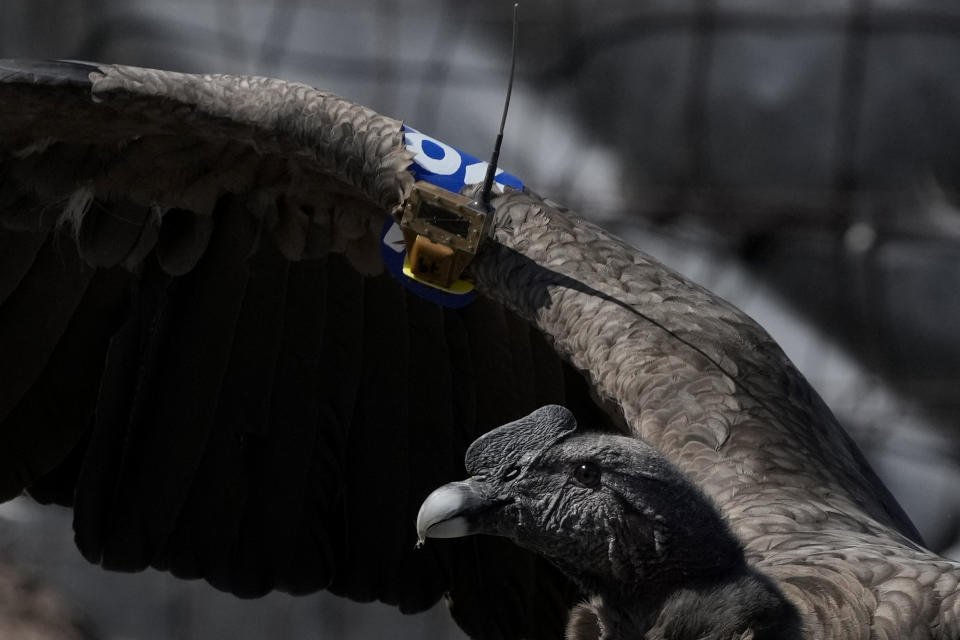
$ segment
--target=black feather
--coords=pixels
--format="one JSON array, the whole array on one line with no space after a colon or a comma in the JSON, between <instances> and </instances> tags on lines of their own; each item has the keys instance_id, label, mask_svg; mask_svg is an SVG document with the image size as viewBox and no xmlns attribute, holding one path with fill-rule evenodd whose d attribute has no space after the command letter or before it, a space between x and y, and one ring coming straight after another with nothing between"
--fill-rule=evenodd
<instances>
[{"instance_id":1,"label":"black feather","mask_svg":"<svg viewBox=\"0 0 960 640\"><path fill-rule=\"evenodd\" d=\"M327 260L326 315L323 321L324 333L319 359L324 363L315 393L320 401L320 417L317 424L318 435L309 480L313 485L313 499L319 521L312 524L323 528L324 537L317 539L330 545L327 570L316 576L317 583L326 588L343 567L346 560L346 496L345 475L348 438L361 387L364 316L365 279L351 268L343 256L331 254Z\"/></svg>"},{"instance_id":2,"label":"black feather","mask_svg":"<svg viewBox=\"0 0 960 640\"><path fill-rule=\"evenodd\" d=\"M85 262L96 267L110 267L120 264L132 251L141 235L144 226L149 214L149 208L128 203L110 203L95 199L83 217L78 236L79 251Z\"/></svg>"},{"instance_id":3,"label":"black feather","mask_svg":"<svg viewBox=\"0 0 960 640\"><path fill-rule=\"evenodd\" d=\"M317 486L311 478L319 436L322 370L329 364L321 360L321 346L323 342L327 276L324 262L315 260L291 264L289 275L280 349L272 389L268 432L264 444L264 462L267 472L260 480L265 500L259 518L266 523L262 561L274 572L270 582L282 590L297 594L315 591L325 584L324 575L329 575L332 553L318 509L320 496L315 492Z\"/></svg>"},{"instance_id":4,"label":"black feather","mask_svg":"<svg viewBox=\"0 0 960 640\"><path fill-rule=\"evenodd\" d=\"M98 67L87 63L57 60L28 60L8 59L0 61L0 83L9 84L19 83L49 86L66 86L80 88L89 88L91 84L88 74L98 71Z\"/></svg>"},{"instance_id":5,"label":"black feather","mask_svg":"<svg viewBox=\"0 0 960 640\"><path fill-rule=\"evenodd\" d=\"M0 370L0 422L2 422L42 372L81 301L94 272L82 264L71 241L64 238L62 244L56 234L50 234L26 274L0 307L0 349L4 362Z\"/></svg>"},{"instance_id":6,"label":"black feather","mask_svg":"<svg viewBox=\"0 0 960 640\"><path fill-rule=\"evenodd\" d=\"M47 231L38 232L0 233L0 307L18 286L29 271L47 238Z\"/></svg>"},{"instance_id":7,"label":"black feather","mask_svg":"<svg viewBox=\"0 0 960 640\"><path fill-rule=\"evenodd\" d=\"M455 420L453 405L455 397L464 390L453 387L451 354L446 341L445 315L443 309L406 292L407 324L410 354L406 364L406 377L409 382L408 433L410 455L407 482L409 489L404 521L413 523L422 500L437 486L437 480L443 478L456 479L461 473L458 461L462 451L454 444ZM402 612L415 612L428 608L443 594L450 579L449 561L435 544L415 549L416 536L413 526L402 532L401 562L396 588L396 603ZM417 457L414 452L431 451L429 458Z\"/></svg>"},{"instance_id":8,"label":"black feather","mask_svg":"<svg viewBox=\"0 0 960 640\"><path fill-rule=\"evenodd\" d=\"M358 399L347 443L345 476L346 496L346 562L331 584L331 591L362 601L381 599L394 602L398 597L392 590L405 540L409 540L410 520L404 520L409 499L406 483L409 462L408 415L409 394L416 391L404 374L404 364L410 356L406 322L406 299L404 291L388 274L366 279L361 386L367 393L366 399Z\"/></svg>"},{"instance_id":9,"label":"black feather","mask_svg":"<svg viewBox=\"0 0 960 640\"><path fill-rule=\"evenodd\" d=\"M103 565L135 571L151 564L167 568L169 561L168 543L204 451L224 369L226 365L246 276L240 267L251 248L241 234L233 234L235 220L224 219L224 229L215 236L209 251L193 272L177 280L168 290L169 298L156 330L151 332L138 365L139 379L117 475L115 501L109 508L109 525L103 532Z\"/></svg>"},{"instance_id":10,"label":"black feather","mask_svg":"<svg viewBox=\"0 0 960 640\"><path fill-rule=\"evenodd\" d=\"M127 291L132 279L129 273L116 271L99 272L88 286L41 373L3 422L0 434L4 459L0 469L0 487L30 487L35 479L56 467L72 450L86 429L92 416L108 344L126 311Z\"/></svg>"},{"instance_id":11,"label":"black feather","mask_svg":"<svg viewBox=\"0 0 960 640\"><path fill-rule=\"evenodd\" d=\"M240 471L236 486L231 488L230 506L237 509L223 524L230 543L214 556L214 576L224 575L223 580L230 590L244 597L261 596L271 589L272 571L263 561L270 523L263 520L263 512L271 497L266 491L264 480L269 473L270 411L282 341L290 265L272 242L265 242L258 254L248 262L250 273L217 411L217 428L231 431L239 445L240 461L230 460L231 467L239 463ZM216 499L212 494L199 505Z\"/></svg>"},{"instance_id":12,"label":"black feather","mask_svg":"<svg viewBox=\"0 0 960 640\"><path fill-rule=\"evenodd\" d=\"M130 315L110 343L102 376L90 440L78 480L74 511L75 539L79 549L89 561L98 564L103 561L106 534L111 529L121 480L120 472L126 444L129 421L142 388L149 383L149 375L162 341L155 336L163 332L168 295L172 279L159 268L154 260L146 265L135 290Z\"/></svg>"}]
</instances>

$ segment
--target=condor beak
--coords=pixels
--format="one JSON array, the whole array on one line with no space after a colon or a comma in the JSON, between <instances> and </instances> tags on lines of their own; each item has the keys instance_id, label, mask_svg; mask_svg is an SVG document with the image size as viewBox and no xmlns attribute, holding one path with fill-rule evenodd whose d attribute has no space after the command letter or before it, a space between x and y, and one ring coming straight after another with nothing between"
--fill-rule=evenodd
<instances>
[{"instance_id":1,"label":"condor beak","mask_svg":"<svg viewBox=\"0 0 960 640\"><path fill-rule=\"evenodd\" d=\"M449 483L438 488L429 495L420 507L417 519L418 546L423 544L427 537L440 538L452 538L461 537L481 532L478 526L476 516L494 506L479 493L477 482L472 479Z\"/></svg>"}]
</instances>

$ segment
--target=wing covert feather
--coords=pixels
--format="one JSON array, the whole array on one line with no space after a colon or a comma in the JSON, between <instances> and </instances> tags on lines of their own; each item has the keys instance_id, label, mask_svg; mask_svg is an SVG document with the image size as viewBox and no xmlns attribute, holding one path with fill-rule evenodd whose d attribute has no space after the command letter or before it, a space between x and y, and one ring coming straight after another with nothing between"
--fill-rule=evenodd
<instances>
[{"instance_id":1,"label":"wing covert feather","mask_svg":"<svg viewBox=\"0 0 960 640\"><path fill-rule=\"evenodd\" d=\"M21 470L0 483L4 496L13 496L46 471L57 495L76 476L75 525L79 548L93 562L128 571L155 565L248 597L277 588L299 593L326 587L354 599L391 601L407 612L424 608L444 593L456 620L476 638L558 637L577 592L555 569L501 539L440 541L426 552L413 551L415 511L424 492L462 473L462 453L476 436L547 401L564 401L590 426L628 431L660 449L711 496L744 544L750 561L779 583L817 637L839 637L850 619L877 637L957 636L960 613L956 567L920 548L918 534L820 400L764 331L732 306L590 224L525 192L496 198L495 238L470 267L481 294L477 303L458 311L431 309L381 272L377 237L384 217L406 198L413 180L399 122L307 86L262 78L192 75L105 65L0 62L0 247L14 249L0 257L0 350L19 366L15 374L0 368L0 435L11 437L45 418L31 408L57 403L71 414L43 432L57 444L16 461ZM91 378L66 389L54 382L83 369Z\"/></svg>"},{"instance_id":2,"label":"wing covert feather","mask_svg":"<svg viewBox=\"0 0 960 640\"><path fill-rule=\"evenodd\" d=\"M960 568L921 548L918 533L825 406L768 335L739 310L596 227L556 209L531 194L513 192L497 200L496 243L472 265L480 289L542 330L575 368L585 373L600 404L619 412L628 431L657 447L707 492L744 543L749 560L778 582L803 614L811 630L822 629L824 637L845 637L847 620L861 620L875 633L885 624L907 638L919 623L925 631L956 619L957 603L952 593L916 588L917 609L937 612L932 618L888 617L899 596L890 594L883 573L847 580L864 556L879 564L928 572L937 578L957 574ZM784 584L809 570L815 578L800 589ZM818 579L836 587L835 596L813 586Z\"/></svg>"}]
</instances>

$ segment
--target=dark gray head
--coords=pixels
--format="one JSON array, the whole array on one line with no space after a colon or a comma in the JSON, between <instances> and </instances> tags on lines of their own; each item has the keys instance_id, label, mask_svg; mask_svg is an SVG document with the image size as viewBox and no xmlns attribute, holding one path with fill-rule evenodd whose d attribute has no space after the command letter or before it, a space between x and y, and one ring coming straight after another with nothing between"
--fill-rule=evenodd
<instances>
[{"instance_id":1,"label":"dark gray head","mask_svg":"<svg viewBox=\"0 0 960 640\"><path fill-rule=\"evenodd\" d=\"M575 417L562 406L546 406L521 419L498 428L477 439L466 452L466 466L470 479L438 488L422 505L417 522L419 537L455 537L477 533L505 536L555 562L590 593L608 586L661 589L666 584L685 583L700 576L724 571L743 560L740 547L706 497L655 449L634 438L598 433L578 433Z\"/></svg>"},{"instance_id":2,"label":"dark gray head","mask_svg":"<svg viewBox=\"0 0 960 640\"><path fill-rule=\"evenodd\" d=\"M758 615L773 622L787 606L770 583L747 568L741 547L709 500L658 451L638 439L603 433L578 433L575 417L562 406L548 406L481 436L468 449L465 462L470 478L440 487L423 502L416 523L421 542L427 537L457 537L479 533L504 536L554 562L590 595L599 596L604 604L595 611L602 627L620 615L630 629L649 628L665 615L669 622L694 620L689 637L705 637L751 627ZM716 608L727 609L727 603L756 602L738 609L732 605L722 621L695 614L709 599ZM605 617L599 612L602 607L618 612ZM760 633L756 637L788 637ZM622 635L605 633L602 638Z\"/></svg>"}]
</instances>

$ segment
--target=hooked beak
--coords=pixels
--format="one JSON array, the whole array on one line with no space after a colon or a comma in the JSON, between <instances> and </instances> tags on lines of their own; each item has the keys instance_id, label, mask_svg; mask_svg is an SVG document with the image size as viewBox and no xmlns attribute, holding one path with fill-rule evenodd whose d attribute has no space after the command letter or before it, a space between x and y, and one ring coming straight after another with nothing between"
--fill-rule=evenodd
<instances>
[{"instance_id":1,"label":"hooked beak","mask_svg":"<svg viewBox=\"0 0 960 640\"><path fill-rule=\"evenodd\" d=\"M481 532L476 516L490 509L495 505L482 496L475 481L471 479L449 483L440 487L432 492L421 505L417 518L418 546L422 545L427 537L440 538L452 538L461 537Z\"/></svg>"}]
</instances>

